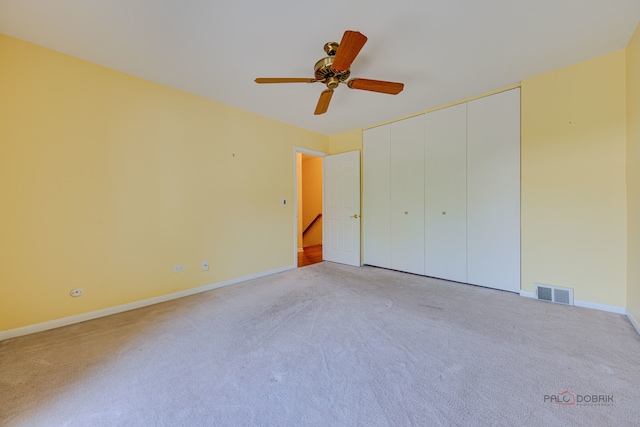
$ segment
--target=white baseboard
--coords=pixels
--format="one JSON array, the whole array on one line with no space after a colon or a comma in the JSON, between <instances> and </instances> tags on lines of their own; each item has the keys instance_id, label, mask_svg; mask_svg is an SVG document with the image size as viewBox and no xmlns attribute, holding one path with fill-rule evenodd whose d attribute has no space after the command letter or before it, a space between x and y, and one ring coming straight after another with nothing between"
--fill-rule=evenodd
<instances>
[{"instance_id":1,"label":"white baseboard","mask_svg":"<svg viewBox=\"0 0 640 427\"><path fill-rule=\"evenodd\" d=\"M627 311L624 307L609 305L574 299L574 306L593 309L608 312L625 315L627 315ZM537 299L535 292L531 292L522 290L519 292L520 296L530 298Z\"/></svg>"},{"instance_id":2,"label":"white baseboard","mask_svg":"<svg viewBox=\"0 0 640 427\"><path fill-rule=\"evenodd\" d=\"M624 307L594 303L589 301L577 300L574 299L574 305L580 307L589 308L619 314L626 315L626 308Z\"/></svg>"},{"instance_id":3,"label":"white baseboard","mask_svg":"<svg viewBox=\"0 0 640 427\"><path fill-rule=\"evenodd\" d=\"M151 298L120 305L99 310L54 320L18 328L2 331L0 331L0 341L8 339L31 334L90 320L115 314L140 308L151 305L189 296L246 281L294 269L296 268L294 265L242 277L186 290Z\"/></svg>"},{"instance_id":4,"label":"white baseboard","mask_svg":"<svg viewBox=\"0 0 640 427\"><path fill-rule=\"evenodd\" d=\"M638 333L639 335L640 333L640 323L627 309L626 314L626 315L629 320Z\"/></svg>"},{"instance_id":5,"label":"white baseboard","mask_svg":"<svg viewBox=\"0 0 640 427\"><path fill-rule=\"evenodd\" d=\"M520 290L519 294L524 297L536 299L536 297L535 292L532 292Z\"/></svg>"}]
</instances>

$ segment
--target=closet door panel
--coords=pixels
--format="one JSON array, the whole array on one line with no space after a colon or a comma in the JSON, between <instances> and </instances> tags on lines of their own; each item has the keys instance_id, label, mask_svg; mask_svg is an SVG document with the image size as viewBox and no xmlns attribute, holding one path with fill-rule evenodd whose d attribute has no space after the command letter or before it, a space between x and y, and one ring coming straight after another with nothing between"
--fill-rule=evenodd
<instances>
[{"instance_id":1,"label":"closet door panel","mask_svg":"<svg viewBox=\"0 0 640 427\"><path fill-rule=\"evenodd\" d=\"M390 204L390 125L385 125L363 131L363 209L362 220L363 226L364 264L387 268L391 268L391 237Z\"/></svg>"},{"instance_id":2,"label":"closet door panel","mask_svg":"<svg viewBox=\"0 0 640 427\"><path fill-rule=\"evenodd\" d=\"M467 282L466 235L466 126L467 104L462 104L425 114L425 275L461 282Z\"/></svg>"},{"instance_id":3,"label":"closet door panel","mask_svg":"<svg viewBox=\"0 0 640 427\"><path fill-rule=\"evenodd\" d=\"M505 92L468 102L467 173L467 205L468 283L516 292L520 290L520 89L513 89Z\"/></svg>"},{"instance_id":4,"label":"closet door panel","mask_svg":"<svg viewBox=\"0 0 640 427\"><path fill-rule=\"evenodd\" d=\"M390 124L391 145L390 157L391 171L391 210L390 214L391 224L391 268L403 271L419 274L424 274L424 115L414 117Z\"/></svg>"}]
</instances>

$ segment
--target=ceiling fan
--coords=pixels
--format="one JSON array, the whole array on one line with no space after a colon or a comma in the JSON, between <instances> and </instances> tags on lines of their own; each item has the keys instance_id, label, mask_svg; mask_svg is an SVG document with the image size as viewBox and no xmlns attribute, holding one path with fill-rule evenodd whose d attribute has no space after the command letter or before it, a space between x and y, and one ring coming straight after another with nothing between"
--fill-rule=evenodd
<instances>
[{"instance_id":1,"label":"ceiling fan","mask_svg":"<svg viewBox=\"0 0 640 427\"><path fill-rule=\"evenodd\" d=\"M350 77L350 66L366 42L368 38L359 32L346 30L340 44L333 42L329 42L324 45L324 50L328 56L319 60L314 67L314 78L258 78L254 81L259 84L272 83L313 83L318 82L325 83L327 87L321 94L314 113L316 115L324 114L327 110L335 88L341 83L345 82ZM403 90L404 84L402 83L357 78L353 78L346 83L349 88L364 90L395 95Z\"/></svg>"}]
</instances>

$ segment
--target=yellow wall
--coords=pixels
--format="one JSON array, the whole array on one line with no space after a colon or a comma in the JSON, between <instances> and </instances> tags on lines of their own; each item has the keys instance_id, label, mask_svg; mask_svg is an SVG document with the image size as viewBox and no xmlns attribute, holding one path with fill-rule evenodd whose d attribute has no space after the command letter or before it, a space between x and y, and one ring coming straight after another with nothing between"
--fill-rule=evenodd
<instances>
[{"instance_id":1,"label":"yellow wall","mask_svg":"<svg viewBox=\"0 0 640 427\"><path fill-rule=\"evenodd\" d=\"M625 51L614 53L522 81L522 290L534 291L534 282L574 288L574 299L621 307L626 307L626 227L627 219L625 185Z\"/></svg>"},{"instance_id":2,"label":"yellow wall","mask_svg":"<svg viewBox=\"0 0 640 427\"><path fill-rule=\"evenodd\" d=\"M83 313L283 267L294 265L293 203L280 207L281 197L293 202L294 185L292 154L293 145L328 152L329 138L77 59L0 34L0 192L3 201L0 211L0 331ZM75 287L85 288L82 298L70 298L69 291ZM200 272L200 261L208 258L211 271ZM172 273L173 265L184 264L186 272Z\"/></svg>"},{"instance_id":3,"label":"yellow wall","mask_svg":"<svg viewBox=\"0 0 640 427\"><path fill-rule=\"evenodd\" d=\"M351 131L336 135L330 137L330 154L338 154L357 150L362 151L362 129L357 129Z\"/></svg>"},{"instance_id":4,"label":"yellow wall","mask_svg":"<svg viewBox=\"0 0 640 427\"><path fill-rule=\"evenodd\" d=\"M294 145L333 154L362 149L361 128L329 138L0 35L0 193L4 199L0 215L0 331L91 311L292 265L293 203L280 207L279 199L293 200L291 149ZM626 50L522 81L522 289L533 292L533 282L572 287L578 300L627 307L640 320L640 146L640 32L637 28ZM83 287L86 294L74 300L67 294L72 287ZM200 272L200 260L210 260L210 272ZM185 264L184 273L171 273L172 265ZM625 193L625 143L627 188Z\"/></svg>"},{"instance_id":5,"label":"yellow wall","mask_svg":"<svg viewBox=\"0 0 640 427\"><path fill-rule=\"evenodd\" d=\"M302 222L304 228L308 227L316 217L317 215L322 213L322 157L308 157L303 159L302 173L303 201L304 199ZM318 219L307 231L304 235L304 247L317 245L322 243L322 220Z\"/></svg>"},{"instance_id":6,"label":"yellow wall","mask_svg":"<svg viewBox=\"0 0 640 427\"><path fill-rule=\"evenodd\" d=\"M640 324L640 26L639 24L626 49L627 119L627 186L628 208L628 276L627 305L628 313L635 319L636 324Z\"/></svg>"}]
</instances>

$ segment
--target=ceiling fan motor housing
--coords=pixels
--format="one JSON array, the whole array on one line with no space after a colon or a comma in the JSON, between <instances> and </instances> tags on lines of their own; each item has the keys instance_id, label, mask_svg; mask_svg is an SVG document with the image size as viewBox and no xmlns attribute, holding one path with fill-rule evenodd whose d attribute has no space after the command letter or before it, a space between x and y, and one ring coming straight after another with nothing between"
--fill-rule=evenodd
<instances>
[{"instance_id":1,"label":"ceiling fan motor housing","mask_svg":"<svg viewBox=\"0 0 640 427\"><path fill-rule=\"evenodd\" d=\"M327 57L323 58L316 63L314 67L314 74L316 79L321 82L326 84L328 88L335 89L341 81L342 83L349 78L350 70L338 72L332 66L334 58L332 55Z\"/></svg>"}]
</instances>

